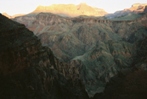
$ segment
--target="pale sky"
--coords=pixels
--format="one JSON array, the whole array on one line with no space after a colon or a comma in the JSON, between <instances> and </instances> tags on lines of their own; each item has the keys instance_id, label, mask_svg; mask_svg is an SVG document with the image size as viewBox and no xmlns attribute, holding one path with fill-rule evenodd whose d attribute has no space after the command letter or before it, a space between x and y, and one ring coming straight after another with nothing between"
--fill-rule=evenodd
<instances>
[{"instance_id":1,"label":"pale sky","mask_svg":"<svg viewBox=\"0 0 147 99\"><path fill-rule=\"evenodd\" d=\"M132 4L137 3L147 3L147 0L71 0L73 1L69 0L0 0L0 13L6 12L6 13L10 15L19 14L26 14L31 12L35 10L37 6L42 5L48 6L54 4L75 4L77 5L81 3L86 3L88 5L95 7L104 9L106 12L111 13L116 12L114 11L122 10L126 8L130 8Z\"/></svg>"}]
</instances>

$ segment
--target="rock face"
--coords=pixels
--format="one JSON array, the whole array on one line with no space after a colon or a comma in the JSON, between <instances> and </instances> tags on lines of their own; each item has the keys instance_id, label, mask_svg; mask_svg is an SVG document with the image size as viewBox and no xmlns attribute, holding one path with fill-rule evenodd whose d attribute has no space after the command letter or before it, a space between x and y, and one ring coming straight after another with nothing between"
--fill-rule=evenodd
<instances>
[{"instance_id":1,"label":"rock face","mask_svg":"<svg viewBox=\"0 0 147 99\"><path fill-rule=\"evenodd\" d=\"M103 20L99 18L95 17L83 17L83 16L72 18L67 18L56 15L49 13L41 13L37 14L32 14L20 17L15 18L14 20L21 23L25 24L26 27L33 31L35 35L36 35L40 38L43 45L50 47L53 52L58 59L62 61L70 62L71 66L79 67L79 77L84 85L86 91L91 98L94 94L103 92L107 83L109 82L109 80L120 72L130 71L135 67L133 66L138 48L136 44L146 36L147 36L147 23L146 25L147 18L147 14L145 14L141 17L135 20L125 21L119 21Z\"/></svg>"},{"instance_id":2,"label":"rock face","mask_svg":"<svg viewBox=\"0 0 147 99\"><path fill-rule=\"evenodd\" d=\"M0 46L1 44L0 51L0 98L3 99L82 99L88 99L88 97L86 93L83 85L80 79L79 80L79 75L78 68L72 65L73 64L65 63L61 62L55 57L50 49L46 47L42 47L40 41L30 30L26 29L24 25L15 22L8 19L2 15L0 13Z\"/></svg>"},{"instance_id":3,"label":"rock face","mask_svg":"<svg viewBox=\"0 0 147 99\"><path fill-rule=\"evenodd\" d=\"M86 3L82 3L78 5L68 4L56 4L49 6L38 6L34 12L34 13L43 12L48 12L56 14L63 16L73 17L82 15L93 16L102 16L106 14L106 12L102 9L98 8L94 8L90 6L89 7Z\"/></svg>"}]
</instances>

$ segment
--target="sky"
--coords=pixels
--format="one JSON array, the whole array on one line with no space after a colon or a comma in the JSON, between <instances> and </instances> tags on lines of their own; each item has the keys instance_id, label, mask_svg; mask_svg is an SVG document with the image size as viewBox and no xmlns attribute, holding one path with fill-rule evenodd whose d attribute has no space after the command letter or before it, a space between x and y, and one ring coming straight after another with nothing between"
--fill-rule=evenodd
<instances>
[{"instance_id":1,"label":"sky","mask_svg":"<svg viewBox=\"0 0 147 99\"><path fill-rule=\"evenodd\" d=\"M46 6L48 6L54 4L73 4L77 5L81 3L86 3L88 5L95 7L104 9L106 12L110 13L114 13L115 11L122 10L126 8L130 8L132 4L137 3L147 3L147 0L0 0L0 13L4 13L5 12L10 15L21 14L26 14L31 12L35 10L37 6L41 5Z\"/></svg>"}]
</instances>

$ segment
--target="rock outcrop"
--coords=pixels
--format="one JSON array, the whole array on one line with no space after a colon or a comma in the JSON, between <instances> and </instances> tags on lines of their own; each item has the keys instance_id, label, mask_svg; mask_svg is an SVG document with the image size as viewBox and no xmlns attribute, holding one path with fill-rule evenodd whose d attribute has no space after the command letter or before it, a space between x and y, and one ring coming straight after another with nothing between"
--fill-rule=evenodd
<instances>
[{"instance_id":1,"label":"rock outcrop","mask_svg":"<svg viewBox=\"0 0 147 99\"><path fill-rule=\"evenodd\" d=\"M90 6L89 7L86 3L82 3L78 5L70 4L56 4L49 6L38 6L33 13L47 12L57 14L63 16L70 17L74 17L82 15L93 16L102 16L106 14L106 12L102 9L98 8L94 8Z\"/></svg>"}]
</instances>

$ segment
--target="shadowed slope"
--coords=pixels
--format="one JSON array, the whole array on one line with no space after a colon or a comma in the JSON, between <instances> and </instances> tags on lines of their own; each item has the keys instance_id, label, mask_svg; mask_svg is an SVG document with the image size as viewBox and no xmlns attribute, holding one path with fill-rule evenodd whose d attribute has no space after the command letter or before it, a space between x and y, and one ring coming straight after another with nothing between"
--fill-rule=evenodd
<instances>
[{"instance_id":1,"label":"shadowed slope","mask_svg":"<svg viewBox=\"0 0 147 99\"><path fill-rule=\"evenodd\" d=\"M3 99L57 99L88 99L88 97L81 82L79 78L78 68L71 65L67 63L63 63L59 61L54 56L52 52L49 48L41 46L41 42L32 32L25 28L25 26L8 19L0 14L0 46L1 44L0 51L0 98Z\"/></svg>"}]
</instances>

